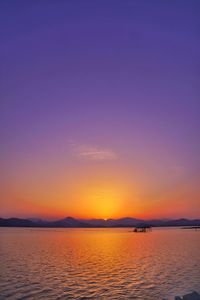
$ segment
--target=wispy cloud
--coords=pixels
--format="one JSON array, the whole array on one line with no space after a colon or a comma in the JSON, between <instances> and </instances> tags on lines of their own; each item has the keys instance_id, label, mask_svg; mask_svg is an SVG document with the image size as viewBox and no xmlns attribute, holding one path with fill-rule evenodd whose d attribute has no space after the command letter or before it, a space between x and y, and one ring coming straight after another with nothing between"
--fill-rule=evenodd
<instances>
[{"instance_id":1,"label":"wispy cloud","mask_svg":"<svg viewBox=\"0 0 200 300\"><path fill-rule=\"evenodd\" d=\"M72 151L74 155L80 158L91 160L101 161L106 160L116 160L118 157L118 155L113 151L109 149L100 147L101 146L88 145L82 144L70 143L71 145Z\"/></svg>"}]
</instances>

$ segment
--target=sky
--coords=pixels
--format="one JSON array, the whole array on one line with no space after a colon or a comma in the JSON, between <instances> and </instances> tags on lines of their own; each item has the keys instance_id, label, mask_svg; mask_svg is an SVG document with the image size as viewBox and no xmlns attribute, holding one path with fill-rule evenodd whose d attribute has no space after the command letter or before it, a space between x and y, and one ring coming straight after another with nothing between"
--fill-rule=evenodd
<instances>
[{"instance_id":1,"label":"sky","mask_svg":"<svg viewBox=\"0 0 200 300\"><path fill-rule=\"evenodd\" d=\"M0 163L1 167L0 180L0 217L38 217L50 219L71 216L79 218L115 218L127 216L145 218L176 218L181 217L196 218L200 217L200 70L200 2L196 0L111 0L23 1L1 0L0 5L0 144Z\"/></svg>"}]
</instances>

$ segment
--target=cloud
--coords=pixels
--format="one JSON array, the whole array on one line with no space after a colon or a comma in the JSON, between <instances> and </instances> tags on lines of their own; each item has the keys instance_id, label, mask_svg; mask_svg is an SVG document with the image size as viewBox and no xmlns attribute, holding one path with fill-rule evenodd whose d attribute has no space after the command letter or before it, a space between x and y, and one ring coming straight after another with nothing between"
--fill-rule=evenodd
<instances>
[{"instance_id":1,"label":"cloud","mask_svg":"<svg viewBox=\"0 0 200 300\"><path fill-rule=\"evenodd\" d=\"M91 160L99 161L108 160L115 160L118 158L117 154L113 151L112 150L103 148L98 146L94 146L82 144L79 144L71 143L72 150L75 155L80 158Z\"/></svg>"}]
</instances>

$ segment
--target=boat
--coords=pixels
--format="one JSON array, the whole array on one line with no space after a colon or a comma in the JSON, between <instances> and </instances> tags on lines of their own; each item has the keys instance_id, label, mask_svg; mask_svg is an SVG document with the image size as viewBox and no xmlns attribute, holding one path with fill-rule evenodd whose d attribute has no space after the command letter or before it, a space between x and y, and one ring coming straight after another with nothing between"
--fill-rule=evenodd
<instances>
[{"instance_id":1,"label":"boat","mask_svg":"<svg viewBox=\"0 0 200 300\"><path fill-rule=\"evenodd\" d=\"M134 228L133 232L138 233L143 233L148 232L152 230L152 227L149 225L141 225L143 226L138 226Z\"/></svg>"}]
</instances>

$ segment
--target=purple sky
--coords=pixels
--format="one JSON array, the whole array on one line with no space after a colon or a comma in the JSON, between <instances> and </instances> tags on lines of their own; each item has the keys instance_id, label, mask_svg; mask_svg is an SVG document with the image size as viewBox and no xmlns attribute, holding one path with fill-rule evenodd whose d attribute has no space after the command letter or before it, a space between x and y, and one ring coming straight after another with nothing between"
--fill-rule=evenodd
<instances>
[{"instance_id":1,"label":"purple sky","mask_svg":"<svg viewBox=\"0 0 200 300\"><path fill-rule=\"evenodd\" d=\"M124 175L124 181L136 182L141 201L160 199L160 195L177 187L189 185L184 202L191 201L191 197L195 198L188 215L194 216L200 201L200 192L198 188L200 175L200 93L199 86L200 64L200 0L172 0L91 1L19 1L1 0L0 5L0 55L1 59L0 72L0 93L1 101L0 124L1 128L0 147L2 170L1 178L3 207L6 216L14 212L9 209L12 205L17 206L20 200L26 201L27 194L23 192L23 184L32 186L31 201L36 204L40 201L34 194L34 189L38 189L41 179L45 182L44 187L54 181L54 177L46 179L45 174L53 173L58 178L78 176L79 182L86 173L89 179L93 174L102 181L102 173L111 175L103 179L112 181L113 171ZM84 161L75 157L74 152L84 157ZM66 201L71 202L71 198L66 197ZM59 189L55 187L55 194ZM172 201L172 196L167 200ZM143 187L142 193L139 187Z\"/></svg>"}]
</instances>

